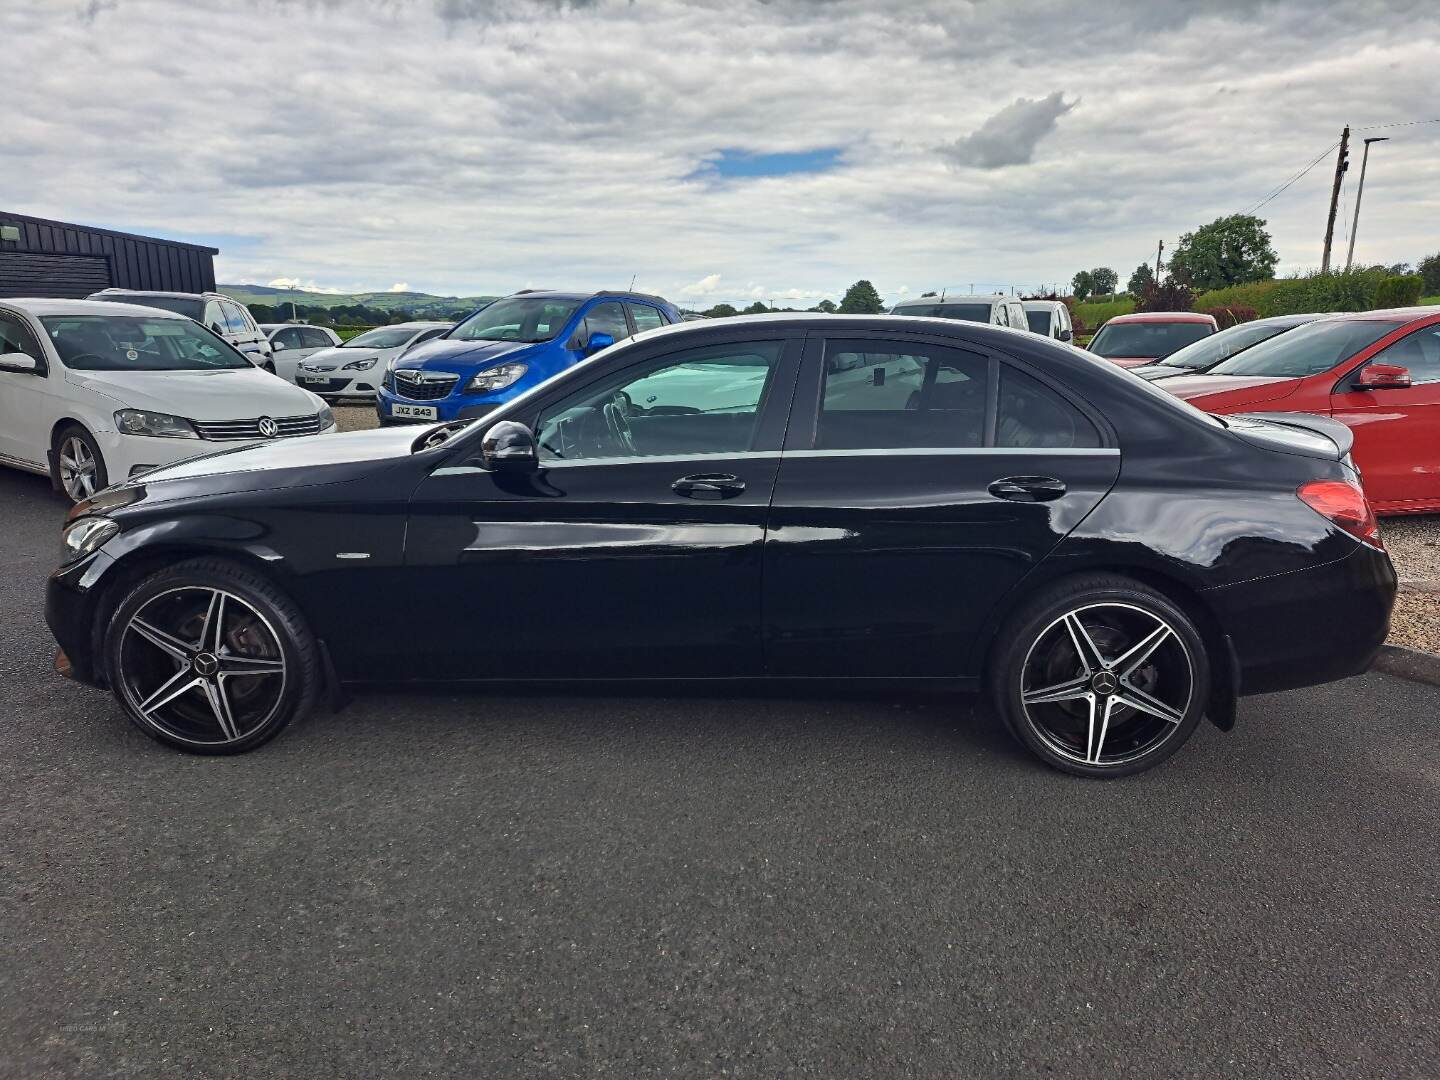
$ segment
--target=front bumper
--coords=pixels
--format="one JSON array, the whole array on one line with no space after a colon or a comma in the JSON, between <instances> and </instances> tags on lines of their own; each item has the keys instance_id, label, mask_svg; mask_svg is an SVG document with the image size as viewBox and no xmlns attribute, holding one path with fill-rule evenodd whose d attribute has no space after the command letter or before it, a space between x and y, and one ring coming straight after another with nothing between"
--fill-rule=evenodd
<instances>
[{"instance_id":1,"label":"front bumper","mask_svg":"<svg viewBox=\"0 0 1440 1080\"><path fill-rule=\"evenodd\" d=\"M1396 574L1387 553L1357 542L1349 557L1311 568L1209 590L1203 594L1233 642L1240 667L1240 693L1247 694L1279 691L1329 682L1366 672L1386 639L1397 587Z\"/></svg>"},{"instance_id":2,"label":"front bumper","mask_svg":"<svg viewBox=\"0 0 1440 1080\"><path fill-rule=\"evenodd\" d=\"M269 441L285 441L259 439L225 440L174 438L128 435L112 431L93 433L104 459L109 482L113 485L141 472L211 454L260 444ZM319 435L335 433L337 426L333 424L320 430Z\"/></svg>"},{"instance_id":3,"label":"front bumper","mask_svg":"<svg viewBox=\"0 0 1440 1080\"><path fill-rule=\"evenodd\" d=\"M362 398L374 398L377 392L377 387L384 374L383 366L372 370L345 373L339 371L324 373L309 373L298 370L295 379L297 385L325 398L357 397Z\"/></svg>"},{"instance_id":4,"label":"front bumper","mask_svg":"<svg viewBox=\"0 0 1440 1080\"><path fill-rule=\"evenodd\" d=\"M60 649L55 667L69 678L88 685L104 688L105 682L101 654L103 628L96 605L97 586L103 576L114 564L114 560L101 550L71 565L56 569L47 580L45 614L46 621Z\"/></svg>"}]
</instances>

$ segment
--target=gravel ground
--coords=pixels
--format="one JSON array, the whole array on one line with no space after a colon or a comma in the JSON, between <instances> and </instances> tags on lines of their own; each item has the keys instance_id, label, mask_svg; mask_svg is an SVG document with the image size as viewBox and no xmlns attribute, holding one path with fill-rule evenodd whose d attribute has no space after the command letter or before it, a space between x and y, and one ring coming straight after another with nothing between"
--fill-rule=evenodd
<instances>
[{"instance_id":1,"label":"gravel ground","mask_svg":"<svg viewBox=\"0 0 1440 1080\"><path fill-rule=\"evenodd\" d=\"M1384 537L1402 581L1402 592L1397 602L1392 622L1391 643L1440 653L1440 514L1386 520L1383 526ZM373 406L367 405L345 405L334 408L341 431L359 430L376 426Z\"/></svg>"}]
</instances>

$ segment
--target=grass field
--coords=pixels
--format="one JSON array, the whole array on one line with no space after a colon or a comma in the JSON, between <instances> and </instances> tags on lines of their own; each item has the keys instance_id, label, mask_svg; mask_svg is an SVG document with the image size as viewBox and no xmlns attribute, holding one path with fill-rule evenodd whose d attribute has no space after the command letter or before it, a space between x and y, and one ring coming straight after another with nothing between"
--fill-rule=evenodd
<instances>
[{"instance_id":1,"label":"grass field","mask_svg":"<svg viewBox=\"0 0 1440 1080\"><path fill-rule=\"evenodd\" d=\"M1105 321L1119 315L1132 313L1134 309L1134 299L1128 298L1101 302L1089 302L1075 304L1075 312L1083 322L1087 329L1093 329Z\"/></svg>"}]
</instances>

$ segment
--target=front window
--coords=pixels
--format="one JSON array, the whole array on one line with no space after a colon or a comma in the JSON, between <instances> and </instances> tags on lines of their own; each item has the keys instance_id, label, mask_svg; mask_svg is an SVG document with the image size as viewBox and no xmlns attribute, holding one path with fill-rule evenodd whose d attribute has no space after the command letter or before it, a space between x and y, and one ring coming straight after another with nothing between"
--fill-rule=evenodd
<instances>
[{"instance_id":1,"label":"front window","mask_svg":"<svg viewBox=\"0 0 1440 1080\"><path fill-rule=\"evenodd\" d=\"M1195 322L1139 322L1121 323L1111 322L1102 327L1090 344L1089 350L1096 355L1108 358L1165 358L1183 347L1214 333L1214 329L1209 323Z\"/></svg>"},{"instance_id":2,"label":"front window","mask_svg":"<svg viewBox=\"0 0 1440 1080\"><path fill-rule=\"evenodd\" d=\"M781 342L746 342L702 347L653 361L637 369L632 368L586 388L544 413L537 426L541 460L557 461L597 458L738 453L751 449L755 427L782 350Z\"/></svg>"},{"instance_id":3,"label":"front window","mask_svg":"<svg viewBox=\"0 0 1440 1080\"><path fill-rule=\"evenodd\" d=\"M987 303L948 303L936 302L928 304L915 304L893 308L892 314L910 316L938 318L986 323L992 322L992 305Z\"/></svg>"},{"instance_id":4,"label":"front window","mask_svg":"<svg viewBox=\"0 0 1440 1080\"><path fill-rule=\"evenodd\" d=\"M252 364L232 347L189 320L162 317L86 315L82 316L45 316L40 320L65 365L74 370L137 371L170 371L232 369L248 369Z\"/></svg>"},{"instance_id":5,"label":"front window","mask_svg":"<svg viewBox=\"0 0 1440 1080\"><path fill-rule=\"evenodd\" d=\"M1373 320L1346 320L1311 323L1252 347L1211 369L1208 374L1301 378L1330 370L1402 325L1401 321Z\"/></svg>"},{"instance_id":6,"label":"front window","mask_svg":"<svg viewBox=\"0 0 1440 1080\"><path fill-rule=\"evenodd\" d=\"M1036 311L1026 311L1026 319L1030 330L1035 333L1045 335L1050 334L1050 323L1051 317L1049 312L1044 310Z\"/></svg>"},{"instance_id":7,"label":"front window","mask_svg":"<svg viewBox=\"0 0 1440 1080\"><path fill-rule=\"evenodd\" d=\"M387 349L400 347L407 343L416 333L414 327L380 327L360 334L341 344L340 348L356 348Z\"/></svg>"},{"instance_id":8,"label":"front window","mask_svg":"<svg viewBox=\"0 0 1440 1080\"><path fill-rule=\"evenodd\" d=\"M1162 366L1185 370L1204 371L1256 344L1270 339L1292 328L1283 324L1261 323L1247 323L1237 325L1204 338L1178 350L1162 360Z\"/></svg>"},{"instance_id":9,"label":"front window","mask_svg":"<svg viewBox=\"0 0 1440 1080\"><path fill-rule=\"evenodd\" d=\"M1409 371L1412 383L1416 385L1440 382L1440 326L1433 325L1414 332L1389 346L1375 357L1372 362L1403 366Z\"/></svg>"},{"instance_id":10,"label":"front window","mask_svg":"<svg viewBox=\"0 0 1440 1080\"><path fill-rule=\"evenodd\" d=\"M188 297L154 296L106 293L96 295L90 298L110 302L149 307L170 311L201 322L204 303L201 299Z\"/></svg>"},{"instance_id":11,"label":"front window","mask_svg":"<svg viewBox=\"0 0 1440 1080\"><path fill-rule=\"evenodd\" d=\"M461 322L449 335L452 340L473 341L508 341L536 343L552 340L561 333L580 304L579 300L564 300L535 297L511 297L495 301Z\"/></svg>"}]
</instances>

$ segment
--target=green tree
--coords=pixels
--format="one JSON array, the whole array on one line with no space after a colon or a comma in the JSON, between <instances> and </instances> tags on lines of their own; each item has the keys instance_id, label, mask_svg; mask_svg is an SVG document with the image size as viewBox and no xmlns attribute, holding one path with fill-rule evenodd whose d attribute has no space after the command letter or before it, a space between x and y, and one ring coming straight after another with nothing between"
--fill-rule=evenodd
<instances>
[{"instance_id":1,"label":"green tree","mask_svg":"<svg viewBox=\"0 0 1440 1080\"><path fill-rule=\"evenodd\" d=\"M837 309L835 303L827 298L820 301L812 310L817 312L828 313L836 313Z\"/></svg>"},{"instance_id":2,"label":"green tree","mask_svg":"<svg viewBox=\"0 0 1440 1080\"><path fill-rule=\"evenodd\" d=\"M1278 260L1264 221L1252 215L1234 214L1216 220L1180 237L1170 261L1170 274L1179 282L1198 290L1210 290L1272 278Z\"/></svg>"},{"instance_id":3,"label":"green tree","mask_svg":"<svg viewBox=\"0 0 1440 1080\"><path fill-rule=\"evenodd\" d=\"M1155 280L1153 271L1148 263L1141 263L1130 276L1127 286L1127 291L1134 296L1138 296L1148 284Z\"/></svg>"},{"instance_id":4,"label":"green tree","mask_svg":"<svg viewBox=\"0 0 1440 1080\"><path fill-rule=\"evenodd\" d=\"M1095 290L1095 283L1090 271L1083 270L1076 273L1072 280L1072 291L1077 300L1084 302Z\"/></svg>"},{"instance_id":5,"label":"green tree","mask_svg":"<svg viewBox=\"0 0 1440 1080\"><path fill-rule=\"evenodd\" d=\"M1113 294L1118 285L1118 274L1112 269L1108 267L1099 267L1090 271L1090 276L1096 293L1103 294Z\"/></svg>"},{"instance_id":6,"label":"green tree","mask_svg":"<svg viewBox=\"0 0 1440 1080\"><path fill-rule=\"evenodd\" d=\"M878 314L884 312L884 304L878 292L870 281L862 279L853 284L846 292L838 308L838 313L857 314Z\"/></svg>"},{"instance_id":7,"label":"green tree","mask_svg":"<svg viewBox=\"0 0 1440 1080\"><path fill-rule=\"evenodd\" d=\"M739 314L738 310L733 306L727 303L719 303L703 313L707 317L714 318L729 317Z\"/></svg>"},{"instance_id":8,"label":"green tree","mask_svg":"<svg viewBox=\"0 0 1440 1080\"><path fill-rule=\"evenodd\" d=\"M921 298L935 297L939 294L935 291L928 291L921 294Z\"/></svg>"},{"instance_id":9,"label":"green tree","mask_svg":"<svg viewBox=\"0 0 1440 1080\"><path fill-rule=\"evenodd\" d=\"M767 313L771 310L763 301L757 300L741 311L741 314L748 315Z\"/></svg>"},{"instance_id":10,"label":"green tree","mask_svg":"<svg viewBox=\"0 0 1440 1080\"><path fill-rule=\"evenodd\" d=\"M1421 274L1424 282L1424 295L1429 296L1440 294L1440 251L1420 260L1417 266L1417 272Z\"/></svg>"}]
</instances>

